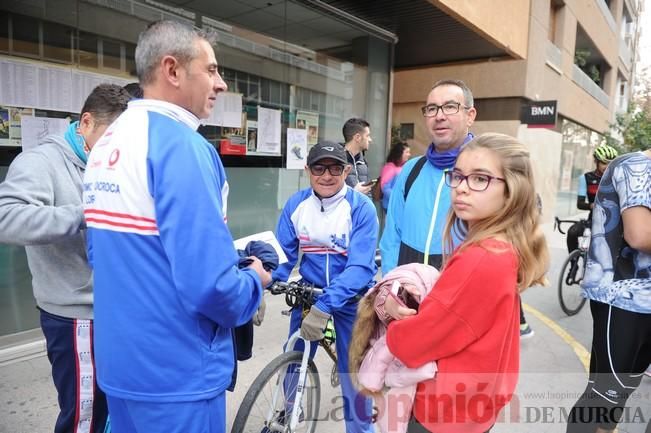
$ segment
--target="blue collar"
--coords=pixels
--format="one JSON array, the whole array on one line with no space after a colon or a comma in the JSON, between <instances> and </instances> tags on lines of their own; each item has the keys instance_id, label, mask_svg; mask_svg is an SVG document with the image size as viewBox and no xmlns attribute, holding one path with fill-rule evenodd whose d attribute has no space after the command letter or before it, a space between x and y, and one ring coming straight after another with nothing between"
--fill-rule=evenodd
<instances>
[{"instance_id":1,"label":"blue collar","mask_svg":"<svg viewBox=\"0 0 651 433\"><path fill-rule=\"evenodd\" d=\"M88 155L84 149L85 147L85 141L83 137L77 132L79 125L79 121L75 121L69 125L64 135L65 140L67 141L74 153L78 156L80 160L86 163Z\"/></svg>"},{"instance_id":2,"label":"blue collar","mask_svg":"<svg viewBox=\"0 0 651 433\"><path fill-rule=\"evenodd\" d=\"M426 157L430 163L441 170L451 168L453 167L460 152L464 146L467 143L475 137L472 133L468 133L461 146L456 147L443 152L437 152L433 143L431 143L426 152Z\"/></svg>"}]
</instances>

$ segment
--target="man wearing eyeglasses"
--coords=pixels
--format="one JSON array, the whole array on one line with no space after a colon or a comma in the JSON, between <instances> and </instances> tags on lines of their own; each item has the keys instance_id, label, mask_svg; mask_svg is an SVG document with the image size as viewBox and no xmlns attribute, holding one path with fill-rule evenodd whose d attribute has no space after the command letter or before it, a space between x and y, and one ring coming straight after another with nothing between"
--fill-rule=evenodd
<instances>
[{"instance_id":1,"label":"man wearing eyeglasses","mask_svg":"<svg viewBox=\"0 0 651 433\"><path fill-rule=\"evenodd\" d=\"M472 92L464 82L459 80L442 80L435 83L427 98L426 104L421 110L432 139L425 155L408 161L397 178L388 206L386 223L380 245L382 260L382 270L385 274L398 265L417 262L441 268L442 236L446 218L450 205L450 189L446 187L444 173L453 167L462 145L474 137L468 130L475 120L476 110L473 106Z\"/></svg>"},{"instance_id":2,"label":"man wearing eyeglasses","mask_svg":"<svg viewBox=\"0 0 651 433\"><path fill-rule=\"evenodd\" d=\"M325 290L301 323L301 309L294 309L291 314L290 335L300 327L302 337L311 342L311 357L315 353L318 341L322 339L328 318L333 317L336 334L337 363L344 402L344 412L347 432L374 432L370 422L371 409L370 401L357 393L350 380L348 365L348 349L359 299L373 283L373 279L377 269L374 258L379 226L375 208L368 197L346 186L344 180L351 170L344 148L336 142L323 141L312 147L307 157L306 173L309 177L311 187L296 193L286 202L277 226L276 235L289 261L281 266L273 273L273 280L286 281L302 252L299 273L303 279ZM302 341L298 342L297 350L302 350Z\"/></svg>"}]
</instances>

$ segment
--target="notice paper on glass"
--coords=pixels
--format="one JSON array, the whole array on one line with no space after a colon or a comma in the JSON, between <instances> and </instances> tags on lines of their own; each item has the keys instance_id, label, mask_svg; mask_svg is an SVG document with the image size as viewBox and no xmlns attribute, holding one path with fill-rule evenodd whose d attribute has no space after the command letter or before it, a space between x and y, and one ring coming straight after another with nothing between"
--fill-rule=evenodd
<instances>
[{"instance_id":1,"label":"notice paper on glass","mask_svg":"<svg viewBox=\"0 0 651 433\"><path fill-rule=\"evenodd\" d=\"M307 130L303 129L287 128L287 150L286 169L304 169L306 164L307 148Z\"/></svg>"},{"instance_id":2,"label":"notice paper on glass","mask_svg":"<svg viewBox=\"0 0 651 433\"><path fill-rule=\"evenodd\" d=\"M279 155L281 152L281 110L269 109L258 106L258 126L257 151L267 153Z\"/></svg>"},{"instance_id":3,"label":"notice paper on glass","mask_svg":"<svg viewBox=\"0 0 651 433\"><path fill-rule=\"evenodd\" d=\"M209 119L202 120L204 124L224 127L237 128L241 128L246 125L242 125L242 94L229 92L219 92L216 98L216 101Z\"/></svg>"},{"instance_id":4,"label":"notice paper on glass","mask_svg":"<svg viewBox=\"0 0 651 433\"><path fill-rule=\"evenodd\" d=\"M272 231L265 231L234 240L234 245L236 249L240 250L244 250L247 244L251 241L262 241L267 243L271 245L274 249L278 255L279 259L279 264L286 263L288 260L284 252L277 239Z\"/></svg>"},{"instance_id":5,"label":"notice paper on glass","mask_svg":"<svg viewBox=\"0 0 651 433\"><path fill-rule=\"evenodd\" d=\"M46 136L51 135L56 135L63 136L67 129L70 122L66 119L28 116L21 116L20 120L21 124L21 130L22 148L25 150L35 147L42 143Z\"/></svg>"}]
</instances>

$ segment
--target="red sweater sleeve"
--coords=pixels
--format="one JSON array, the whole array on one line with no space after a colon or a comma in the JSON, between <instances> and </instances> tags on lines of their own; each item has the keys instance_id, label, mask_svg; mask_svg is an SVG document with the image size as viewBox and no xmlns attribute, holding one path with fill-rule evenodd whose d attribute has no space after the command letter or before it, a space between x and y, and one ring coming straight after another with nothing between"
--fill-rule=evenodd
<instances>
[{"instance_id":1,"label":"red sweater sleeve","mask_svg":"<svg viewBox=\"0 0 651 433\"><path fill-rule=\"evenodd\" d=\"M517 272L517 259L510 245L502 242L492 241L485 241L480 245L469 246L452 257L431 291L422 303L417 315L393 322L389 325L387 333L387 343L391 352L408 367L415 368L429 362L452 356L477 340L492 327L493 323L500 318L496 313L503 302L509 302L516 290ZM483 247L488 246L491 250Z\"/></svg>"}]
</instances>

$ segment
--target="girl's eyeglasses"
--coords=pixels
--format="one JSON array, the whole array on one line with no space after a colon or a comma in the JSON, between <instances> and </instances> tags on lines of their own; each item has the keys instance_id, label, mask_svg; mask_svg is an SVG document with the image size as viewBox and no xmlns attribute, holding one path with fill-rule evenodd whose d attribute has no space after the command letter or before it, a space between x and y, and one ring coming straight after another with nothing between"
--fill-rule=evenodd
<instances>
[{"instance_id":1,"label":"girl's eyeglasses","mask_svg":"<svg viewBox=\"0 0 651 433\"><path fill-rule=\"evenodd\" d=\"M456 188L465 180L470 190L479 192L484 191L488 188L492 180L497 180L505 182L505 179L484 174L474 174L464 175L457 171L447 171L445 174L445 181L448 186L452 188Z\"/></svg>"}]
</instances>

